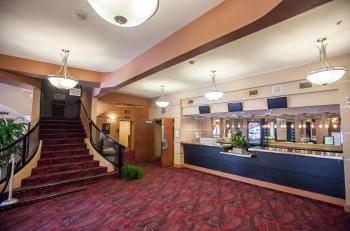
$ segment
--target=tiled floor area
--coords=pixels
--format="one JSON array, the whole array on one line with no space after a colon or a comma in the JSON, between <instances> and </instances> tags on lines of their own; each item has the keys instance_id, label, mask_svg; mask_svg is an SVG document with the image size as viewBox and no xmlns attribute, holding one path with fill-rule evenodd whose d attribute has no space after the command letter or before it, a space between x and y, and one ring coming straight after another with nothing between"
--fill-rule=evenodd
<instances>
[{"instance_id":1,"label":"tiled floor area","mask_svg":"<svg viewBox=\"0 0 350 231\"><path fill-rule=\"evenodd\" d=\"M96 184L87 190L60 198L0 213L0 230L85 230L182 230L265 230L281 230L285 231L306 230L324 231L341 230L350 230L350 214L344 213L340 207L335 206L230 180L185 169L163 169L153 164L144 164L145 176L143 180L125 183L117 179L107 180Z\"/></svg>"}]
</instances>

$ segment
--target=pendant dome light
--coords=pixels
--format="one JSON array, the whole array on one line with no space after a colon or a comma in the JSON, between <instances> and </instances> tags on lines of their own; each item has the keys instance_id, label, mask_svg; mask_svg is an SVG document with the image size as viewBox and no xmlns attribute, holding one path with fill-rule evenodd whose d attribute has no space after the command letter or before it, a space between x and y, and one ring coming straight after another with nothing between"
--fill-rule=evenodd
<instances>
[{"instance_id":1,"label":"pendant dome light","mask_svg":"<svg viewBox=\"0 0 350 231\"><path fill-rule=\"evenodd\" d=\"M161 94L160 98L156 101L156 105L159 107L164 108L168 106L169 105L169 101L166 100L165 97L164 85L162 85L161 88Z\"/></svg>"},{"instance_id":2,"label":"pendant dome light","mask_svg":"<svg viewBox=\"0 0 350 231\"><path fill-rule=\"evenodd\" d=\"M318 48L320 53L319 61L320 67L317 69L306 74L306 79L312 83L318 85L325 85L336 82L337 81L343 77L346 72L346 68L341 66L330 66L327 59L326 48L328 44L324 44L324 41L328 40L326 38L321 38L316 41L321 44Z\"/></svg>"},{"instance_id":3,"label":"pendant dome light","mask_svg":"<svg viewBox=\"0 0 350 231\"><path fill-rule=\"evenodd\" d=\"M216 72L217 71L213 70L211 72L212 83L213 87L213 91L207 91L209 92L205 93L205 97L209 100L213 101L218 100L223 97L223 92L217 90L216 84L215 82Z\"/></svg>"},{"instance_id":4,"label":"pendant dome light","mask_svg":"<svg viewBox=\"0 0 350 231\"><path fill-rule=\"evenodd\" d=\"M123 27L133 27L142 24L150 18L157 12L159 4L159 0L87 0L96 13L102 18L106 21L112 24Z\"/></svg>"},{"instance_id":5,"label":"pendant dome light","mask_svg":"<svg viewBox=\"0 0 350 231\"><path fill-rule=\"evenodd\" d=\"M59 70L56 74L51 74L47 76L47 77L51 84L57 88L62 89L70 89L74 87L78 84L78 82L75 77L71 76L69 76L67 64L67 61L69 54L70 51L66 49L62 49L63 54L62 57L62 64Z\"/></svg>"}]
</instances>

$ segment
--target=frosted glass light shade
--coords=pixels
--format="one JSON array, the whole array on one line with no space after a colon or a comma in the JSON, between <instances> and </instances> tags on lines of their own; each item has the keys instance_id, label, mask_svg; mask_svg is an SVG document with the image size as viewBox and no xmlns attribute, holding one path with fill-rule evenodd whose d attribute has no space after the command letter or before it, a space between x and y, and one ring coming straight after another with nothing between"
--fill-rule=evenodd
<instances>
[{"instance_id":1,"label":"frosted glass light shade","mask_svg":"<svg viewBox=\"0 0 350 231\"><path fill-rule=\"evenodd\" d=\"M54 86L57 88L62 89L70 89L74 87L78 84L78 81L70 78L66 78L62 76L54 75L49 75L48 78L49 82Z\"/></svg>"},{"instance_id":2,"label":"frosted glass light shade","mask_svg":"<svg viewBox=\"0 0 350 231\"><path fill-rule=\"evenodd\" d=\"M209 100L213 101L218 100L223 97L223 92L217 91L210 91L206 93L205 92L205 97Z\"/></svg>"},{"instance_id":3,"label":"frosted glass light shade","mask_svg":"<svg viewBox=\"0 0 350 231\"><path fill-rule=\"evenodd\" d=\"M159 4L159 0L87 0L96 13L106 21L112 24L123 27L131 27L136 26L141 24L153 16L156 12Z\"/></svg>"},{"instance_id":4,"label":"frosted glass light shade","mask_svg":"<svg viewBox=\"0 0 350 231\"><path fill-rule=\"evenodd\" d=\"M343 67L325 67L327 68L323 68L313 71L309 72L306 76L306 79L312 83L318 85L325 85L336 82L337 81L343 77L346 72L346 69Z\"/></svg>"},{"instance_id":5,"label":"frosted glass light shade","mask_svg":"<svg viewBox=\"0 0 350 231\"><path fill-rule=\"evenodd\" d=\"M169 102L167 101L156 101L156 105L159 107L167 107L169 104Z\"/></svg>"}]
</instances>

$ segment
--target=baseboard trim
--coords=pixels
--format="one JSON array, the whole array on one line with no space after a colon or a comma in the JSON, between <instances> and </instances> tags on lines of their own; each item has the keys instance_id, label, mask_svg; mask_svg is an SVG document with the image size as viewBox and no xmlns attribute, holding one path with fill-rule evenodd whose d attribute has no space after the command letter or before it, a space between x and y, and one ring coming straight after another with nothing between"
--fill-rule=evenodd
<instances>
[{"instance_id":1,"label":"baseboard trim","mask_svg":"<svg viewBox=\"0 0 350 231\"><path fill-rule=\"evenodd\" d=\"M350 213L350 204L348 204L344 206L344 211L348 213Z\"/></svg>"},{"instance_id":2,"label":"baseboard trim","mask_svg":"<svg viewBox=\"0 0 350 231\"><path fill-rule=\"evenodd\" d=\"M336 205L343 206L345 211L346 211L345 200L343 199L338 198L325 195L307 191L286 186L276 184L258 180L253 179L236 175L222 172L205 168L187 164L184 164L183 167L194 170L214 175L242 182L266 188L284 192L308 198L325 202ZM350 211L350 205L349 207L349 213Z\"/></svg>"},{"instance_id":3,"label":"baseboard trim","mask_svg":"<svg viewBox=\"0 0 350 231\"><path fill-rule=\"evenodd\" d=\"M184 168L184 164L174 164L174 167L177 168Z\"/></svg>"}]
</instances>

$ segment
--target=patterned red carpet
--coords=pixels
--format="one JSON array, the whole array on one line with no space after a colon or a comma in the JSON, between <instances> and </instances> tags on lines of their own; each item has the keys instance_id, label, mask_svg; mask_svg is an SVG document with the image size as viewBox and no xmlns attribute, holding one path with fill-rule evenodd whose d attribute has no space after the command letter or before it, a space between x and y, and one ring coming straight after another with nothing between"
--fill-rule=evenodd
<instances>
[{"instance_id":1,"label":"patterned red carpet","mask_svg":"<svg viewBox=\"0 0 350 231\"><path fill-rule=\"evenodd\" d=\"M105 180L95 184L85 191L63 197L0 213L0 229L8 231L13 230L107 230L202 230L261 230L265 231L272 230L309 230L321 231L344 230L350 230L350 215L343 212L342 208L319 202L242 183L185 169L163 169L148 163L145 167L145 178L142 180L126 183L116 179Z\"/></svg>"}]
</instances>

